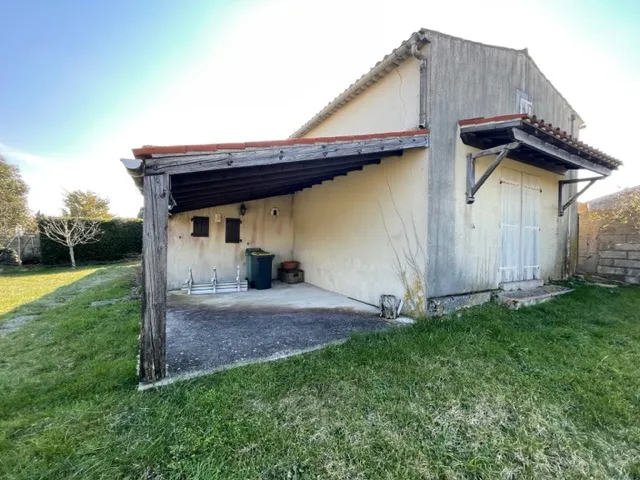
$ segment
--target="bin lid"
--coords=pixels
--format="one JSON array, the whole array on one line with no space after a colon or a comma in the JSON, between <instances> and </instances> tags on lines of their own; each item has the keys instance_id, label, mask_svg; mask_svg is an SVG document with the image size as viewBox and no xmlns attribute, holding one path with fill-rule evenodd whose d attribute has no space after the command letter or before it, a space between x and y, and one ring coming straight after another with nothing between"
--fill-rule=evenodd
<instances>
[{"instance_id":1,"label":"bin lid","mask_svg":"<svg viewBox=\"0 0 640 480\"><path fill-rule=\"evenodd\" d=\"M245 253L245 255L249 255L254 253L255 252L263 252L263 250L261 248L257 247L252 247L250 248L246 248Z\"/></svg>"},{"instance_id":2,"label":"bin lid","mask_svg":"<svg viewBox=\"0 0 640 480\"><path fill-rule=\"evenodd\" d=\"M257 251L255 252L251 252L250 255L258 257L273 257L276 255L274 254L269 252L263 251Z\"/></svg>"}]
</instances>

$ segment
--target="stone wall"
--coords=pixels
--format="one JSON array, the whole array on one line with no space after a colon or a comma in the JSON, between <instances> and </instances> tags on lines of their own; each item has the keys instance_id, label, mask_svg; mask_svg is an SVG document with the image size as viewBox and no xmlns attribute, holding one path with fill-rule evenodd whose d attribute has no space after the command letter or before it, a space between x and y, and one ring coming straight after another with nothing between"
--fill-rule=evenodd
<instances>
[{"instance_id":1,"label":"stone wall","mask_svg":"<svg viewBox=\"0 0 640 480\"><path fill-rule=\"evenodd\" d=\"M611 220L601 214L596 216L589 212L585 205L581 204L579 220L579 252L578 271L597 275L632 284L640 284L640 230L635 223L622 223Z\"/></svg>"}]
</instances>

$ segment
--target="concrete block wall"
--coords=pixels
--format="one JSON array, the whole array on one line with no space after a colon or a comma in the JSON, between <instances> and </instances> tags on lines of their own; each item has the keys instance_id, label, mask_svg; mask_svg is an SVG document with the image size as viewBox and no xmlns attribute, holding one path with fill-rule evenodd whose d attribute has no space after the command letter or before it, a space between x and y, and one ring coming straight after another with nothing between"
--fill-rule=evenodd
<instances>
[{"instance_id":1,"label":"concrete block wall","mask_svg":"<svg viewBox=\"0 0 640 480\"><path fill-rule=\"evenodd\" d=\"M597 216L590 215L588 210L580 204L579 243L579 249L578 272L588 273L632 284L640 285L640 228L633 222L623 223L607 220L606 216L601 215Z\"/></svg>"},{"instance_id":2,"label":"concrete block wall","mask_svg":"<svg viewBox=\"0 0 640 480\"><path fill-rule=\"evenodd\" d=\"M605 276L632 284L640 284L640 233L631 230L623 233L620 232L627 229L618 227L613 233L603 232L598 236L597 243L598 247L596 273L599 275Z\"/></svg>"}]
</instances>

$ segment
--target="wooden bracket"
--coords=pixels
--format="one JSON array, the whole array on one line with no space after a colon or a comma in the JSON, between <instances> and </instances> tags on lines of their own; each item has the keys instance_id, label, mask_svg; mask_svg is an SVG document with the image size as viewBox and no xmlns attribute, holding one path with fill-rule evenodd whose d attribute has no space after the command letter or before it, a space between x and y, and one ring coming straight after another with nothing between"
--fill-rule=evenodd
<instances>
[{"instance_id":1,"label":"wooden bracket","mask_svg":"<svg viewBox=\"0 0 640 480\"><path fill-rule=\"evenodd\" d=\"M558 192L558 214L561 218L564 214L564 211L576 201L578 197L594 184L597 181L607 177L607 175L601 175L603 176L584 178L572 179L559 181ZM586 186L585 186L574 195L565 203L563 205L563 189L564 185L571 184L579 183L582 182L588 182Z\"/></svg>"},{"instance_id":2,"label":"wooden bracket","mask_svg":"<svg viewBox=\"0 0 640 480\"><path fill-rule=\"evenodd\" d=\"M484 150L471 154L467 154L467 177L466 204L473 204L475 200L475 195L491 174L508 154L512 150L520 146L521 142L514 142L507 144ZM480 157L493 155L497 153L497 157L477 181L475 181L475 160Z\"/></svg>"}]
</instances>

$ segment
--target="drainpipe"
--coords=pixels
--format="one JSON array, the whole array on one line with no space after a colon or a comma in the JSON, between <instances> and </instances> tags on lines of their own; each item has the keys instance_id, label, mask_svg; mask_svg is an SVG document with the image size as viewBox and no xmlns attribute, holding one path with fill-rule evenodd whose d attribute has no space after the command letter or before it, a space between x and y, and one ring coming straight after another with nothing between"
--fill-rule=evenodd
<instances>
[{"instance_id":1,"label":"drainpipe","mask_svg":"<svg viewBox=\"0 0 640 480\"><path fill-rule=\"evenodd\" d=\"M420 89L419 96L420 94L419 103L419 128L424 129L428 128L427 121L427 58L420 50L417 44L414 43L411 47L411 54L420 61Z\"/></svg>"}]
</instances>

